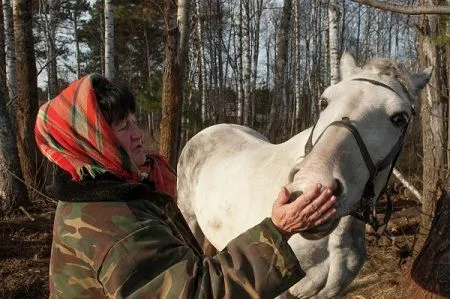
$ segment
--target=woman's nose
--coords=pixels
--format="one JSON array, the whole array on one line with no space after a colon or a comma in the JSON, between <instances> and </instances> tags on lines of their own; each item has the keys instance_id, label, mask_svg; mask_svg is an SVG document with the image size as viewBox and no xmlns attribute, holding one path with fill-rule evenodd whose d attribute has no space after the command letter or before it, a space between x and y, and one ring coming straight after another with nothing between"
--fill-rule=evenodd
<instances>
[{"instance_id":1,"label":"woman's nose","mask_svg":"<svg viewBox=\"0 0 450 299\"><path fill-rule=\"evenodd\" d=\"M133 126L132 137L134 139L141 139L143 135L143 133L141 129L136 125L138 124L134 124Z\"/></svg>"}]
</instances>

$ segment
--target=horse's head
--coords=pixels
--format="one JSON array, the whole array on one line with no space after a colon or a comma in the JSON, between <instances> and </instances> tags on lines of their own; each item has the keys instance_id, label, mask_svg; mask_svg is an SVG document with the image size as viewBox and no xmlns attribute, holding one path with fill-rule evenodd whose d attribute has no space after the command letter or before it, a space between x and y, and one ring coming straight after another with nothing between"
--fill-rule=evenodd
<instances>
[{"instance_id":1,"label":"horse's head","mask_svg":"<svg viewBox=\"0 0 450 299\"><path fill-rule=\"evenodd\" d=\"M318 182L331 188L337 197L336 218L312 230L301 233L305 238L319 238L328 234L337 224L340 218L360 209L373 206L386 185L394 163L402 146L406 131L414 113L417 94L427 83L431 73L431 68L416 74L409 74L402 65L387 59L376 59L362 68L357 67L352 56L344 53L341 63L341 81L327 88L323 93L320 100L321 111L319 119L312 129L305 147L305 156L294 168L291 173L292 182L287 189L301 192Z\"/></svg>"}]
</instances>

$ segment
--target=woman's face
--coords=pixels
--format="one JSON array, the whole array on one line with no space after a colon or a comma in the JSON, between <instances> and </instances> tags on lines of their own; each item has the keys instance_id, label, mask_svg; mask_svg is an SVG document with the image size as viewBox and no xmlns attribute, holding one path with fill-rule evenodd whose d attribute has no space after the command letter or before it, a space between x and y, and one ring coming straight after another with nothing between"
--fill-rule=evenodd
<instances>
[{"instance_id":1,"label":"woman's face","mask_svg":"<svg viewBox=\"0 0 450 299\"><path fill-rule=\"evenodd\" d=\"M141 129L137 126L135 114L130 112L124 120L116 122L112 124L112 130L122 146L137 166L141 166L145 163L146 157L142 143L142 139L143 135Z\"/></svg>"}]
</instances>

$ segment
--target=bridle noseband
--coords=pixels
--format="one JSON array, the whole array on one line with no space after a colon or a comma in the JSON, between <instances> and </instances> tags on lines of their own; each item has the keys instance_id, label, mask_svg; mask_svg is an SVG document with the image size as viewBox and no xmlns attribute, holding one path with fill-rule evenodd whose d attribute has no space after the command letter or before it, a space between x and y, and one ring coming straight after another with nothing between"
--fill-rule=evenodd
<instances>
[{"instance_id":1,"label":"bridle noseband","mask_svg":"<svg viewBox=\"0 0 450 299\"><path fill-rule=\"evenodd\" d=\"M385 189L393 170L394 166L402 148L407 130L407 125L402 129L402 133L394 146L384 159L375 164L371 158L366 146L358 131L348 117L344 117L339 121L334 121L327 126L316 140L316 144L328 127L336 126L345 128L351 132L359 148L368 170L369 170L370 176L366 184L360 203L360 207L351 213L352 216L372 226L376 231L382 226L386 225L388 222L392 213L392 203L389 192L386 192L387 196L387 204L385 216L382 223L379 222L376 214L375 205L372 200L375 197L374 184L377 174L391 165L386 184L383 189ZM364 81L387 88L398 94L394 89L384 83L372 79L364 78L355 78L354 81ZM314 131L316 125L315 123L305 146L305 156L309 154L313 148L312 140ZM375 202L378 202L379 196Z\"/></svg>"}]
</instances>

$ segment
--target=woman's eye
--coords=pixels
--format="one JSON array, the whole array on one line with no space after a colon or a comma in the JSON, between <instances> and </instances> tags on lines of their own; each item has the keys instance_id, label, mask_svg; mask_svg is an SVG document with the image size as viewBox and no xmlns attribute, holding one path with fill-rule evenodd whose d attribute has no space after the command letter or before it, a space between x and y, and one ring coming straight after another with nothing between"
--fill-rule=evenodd
<instances>
[{"instance_id":1,"label":"woman's eye","mask_svg":"<svg viewBox=\"0 0 450 299\"><path fill-rule=\"evenodd\" d=\"M397 127L403 127L408 124L409 119L408 118L407 114L403 112L404 113L398 113L393 115L391 118L392 123Z\"/></svg>"},{"instance_id":2,"label":"woman's eye","mask_svg":"<svg viewBox=\"0 0 450 299\"><path fill-rule=\"evenodd\" d=\"M320 111L322 111L328 106L328 102L325 98L321 98L319 101L319 107Z\"/></svg>"},{"instance_id":3,"label":"woman's eye","mask_svg":"<svg viewBox=\"0 0 450 299\"><path fill-rule=\"evenodd\" d=\"M126 122L124 122L116 125L115 128L116 131L122 131L127 129L129 125L128 126L128 121Z\"/></svg>"}]
</instances>

